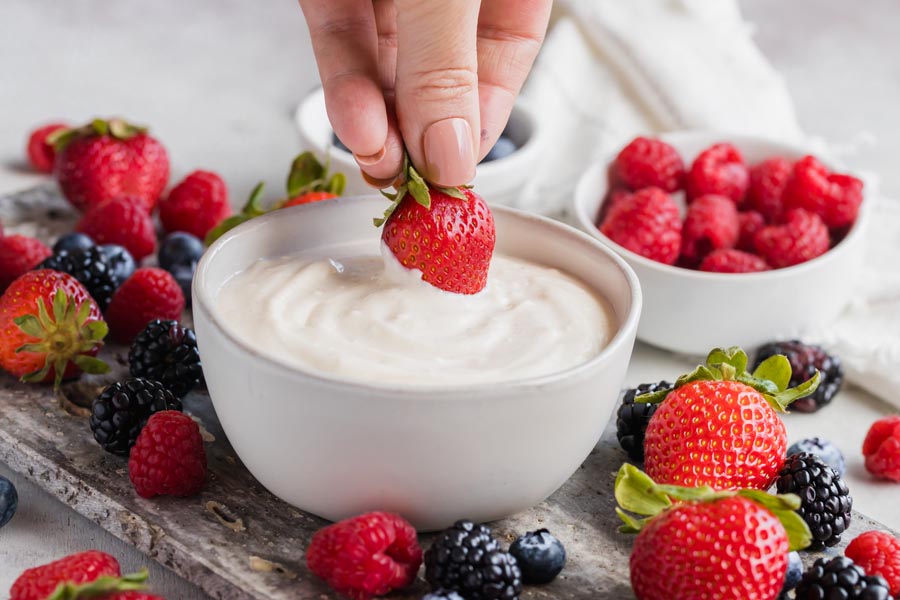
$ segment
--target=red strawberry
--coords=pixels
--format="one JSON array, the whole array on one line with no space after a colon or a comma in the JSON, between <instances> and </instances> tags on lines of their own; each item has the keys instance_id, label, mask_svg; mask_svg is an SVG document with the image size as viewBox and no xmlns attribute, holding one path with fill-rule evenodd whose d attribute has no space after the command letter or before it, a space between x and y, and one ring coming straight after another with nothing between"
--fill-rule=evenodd
<instances>
[{"instance_id":1,"label":"red strawberry","mask_svg":"<svg viewBox=\"0 0 900 600\"><path fill-rule=\"evenodd\" d=\"M684 164L680 155L672 146L660 140L642 137L638 137L623 148L615 160L615 167L618 179L632 190L638 190L649 187L656 187L670 193L680 190L685 171Z\"/></svg>"},{"instance_id":2,"label":"red strawberry","mask_svg":"<svg viewBox=\"0 0 900 600\"><path fill-rule=\"evenodd\" d=\"M421 271L423 280L445 291L464 294L474 294L485 288L491 258L495 243L495 231L493 217L489 208L482 198L469 189L434 188L429 186L410 165L406 182L401 185L390 208L385 213L386 219L376 219L376 225L384 224L382 241L405 268Z\"/></svg>"},{"instance_id":3,"label":"red strawberry","mask_svg":"<svg viewBox=\"0 0 900 600\"><path fill-rule=\"evenodd\" d=\"M735 249L719 249L711 252L704 258L699 267L700 271L723 273L745 273L765 271L771 269L763 259L755 255Z\"/></svg>"},{"instance_id":4,"label":"red strawberry","mask_svg":"<svg viewBox=\"0 0 900 600\"><path fill-rule=\"evenodd\" d=\"M770 225L758 231L754 239L754 243L757 253L775 268L782 268L806 262L823 254L828 250L830 242L828 229L817 215L802 209L793 209L786 212L784 225Z\"/></svg>"},{"instance_id":5,"label":"red strawberry","mask_svg":"<svg viewBox=\"0 0 900 600\"><path fill-rule=\"evenodd\" d=\"M864 569L867 575L877 575L883 577L889 585L891 594L895 596L900 595L900 540L888 533L880 531L869 531L860 535L851 542L846 549L845 556Z\"/></svg>"},{"instance_id":6,"label":"red strawberry","mask_svg":"<svg viewBox=\"0 0 900 600\"><path fill-rule=\"evenodd\" d=\"M154 413L143 428L130 452L128 466L130 478L135 489L140 496L147 498L158 495L191 496L200 493L205 483L207 472L207 461L199 426L188 416L178 411L168 410Z\"/></svg>"},{"instance_id":7,"label":"red strawberry","mask_svg":"<svg viewBox=\"0 0 900 600\"><path fill-rule=\"evenodd\" d=\"M649 259L668 264L674 264L679 255L682 242L682 224L677 205L671 197L659 188L646 188L616 201L610 209L600 228L601 232L613 241L626 248Z\"/></svg>"},{"instance_id":8,"label":"red strawberry","mask_svg":"<svg viewBox=\"0 0 900 600\"><path fill-rule=\"evenodd\" d=\"M76 585L94 581L102 577L120 577L120 566L114 557L99 551L94 550L71 555L45 565L32 568L25 571L15 580L10 591L10 600L46 600L56 589L59 584L67 582Z\"/></svg>"},{"instance_id":9,"label":"red strawberry","mask_svg":"<svg viewBox=\"0 0 900 600\"><path fill-rule=\"evenodd\" d=\"M163 226L167 232L182 231L187 232L202 240L213 227L231 215L232 211L228 196L228 191L225 183L219 175L208 171L197 170L193 172L171 190L166 198L162 199L159 204L159 216Z\"/></svg>"},{"instance_id":10,"label":"red strawberry","mask_svg":"<svg viewBox=\"0 0 900 600\"><path fill-rule=\"evenodd\" d=\"M62 123L53 123L41 127L33 131L30 135L27 144L27 154L30 164L36 171L44 173L51 173L53 170L56 153L53 145L48 142L48 137L59 130L66 129L68 126Z\"/></svg>"},{"instance_id":11,"label":"red strawberry","mask_svg":"<svg viewBox=\"0 0 900 600\"><path fill-rule=\"evenodd\" d=\"M752 375L746 372L747 355L737 347L728 350L716 349L709 354L706 363L693 372L678 379L673 390L638 396L637 401L661 402L649 422L644 441L646 473L659 483L692 486L709 486L717 490L752 489L767 489L774 481L785 460L787 443L785 426L776 412L797 398L812 393L819 384L819 373L796 388L785 389L791 374L790 362L783 355L774 355L762 363Z\"/></svg>"},{"instance_id":12,"label":"red strawberry","mask_svg":"<svg viewBox=\"0 0 900 600\"><path fill-rule=\"evenodd\" d=\"M728 494L716 493L712 490L659 485L632 465L624 465L617 476L615 494L621 508L616 511L625 524L619 531L637 534L630 558L630 579L637 600L661 600L713 598L720 600L774 600L782 589L786 574L789 551L807 547L811 538L808 528L794 510L799 508L799 498L793 495L777 496L754 490L744 490ZM628 515L625 510L647 517L640 520Z\"/></svg>"},{"instance_id":13,"label":"red strawberry","mask_svg":"<svg viewBox=\"0 0 900 600\"><path fill-rule=\"evenodd\" d=\"M57 388L62 380L75 377L82 372L101 373L108 371L108 366L95 357L107 332L107 325L102 319L99 308L83 286L73 277L67 274L49 270L29 271L13 282L0 298L0 367L25 382L37 382L53 381Z\"/></svg>"},{"instance_id":14,"label":"red strawberry","mask_svg":"<svg viewBox=\"0 0 900 600\"><path fill-rule=\"evenodd\" d=\"M741 250L752 253L756 252L754 242L756 233L766 225L766 221L762 214L753 210L738 213L738 219L740 227L739 239L736 247Z\"/></svg>"},{"instance_id":15,"label":"red strawberry","mask_svg":"<svg viewBox=\"0 0 900 600\"><path fill-rule=\"evenodd\" d=\"M78 210L86 210L106 200L123 196L131 196L139 199L148 212L152 211L165 187L169 176L169 161L165 148L143 128L133 126L119 119L103 120L98 119L83 127L58 132L51 139L57 151L55 173L63 194Z\"/></svg>"},{"instance_id":16,"label":"red strawberry","mask_svg":"<svg viewBox=\"0 0 900 600\"><path fill-rule=\"evenodd\" d=\"M865 465L868 471L879 478L896 482L900 482L900 416L895 415L878 420L870 428L865 438L863 446L863 454L865 458Z\"/></svg>"},{"instance_id":17,"label":"red strawberry","mask_svg":"<svg viewBox=\"0 0 900 600\"><path fill-rule=\"evenodd\" d=\"M737 210L734 203L724 196L709 194L697 198L689 205L682 231L682 256L687 264L697 265L711 250L732 248L738 243L740 228Z\"/></svg>"},{"instance_id":18,"label":"red strawberry","mask_svg":"<svg viewBox=\"0 0 900 600\"><path fill-rule=\"evenodd\" d=\"M140 268L120 286L113 296L107 311L107 316L114 339L124 342L130 342L153 319L180 320L185 303L184 295L176 279L168 272L159 268Z\"/></svg>"},{"instance_id":19,"label":"red strawberry","mask_svg":"<svg viewBox=\"0 0 900 600\"><path fill-rule=\"evenodd\" d=\"M749 207L761 213L769 223L774 223L780 219L783 211L783 191L793 168L792 162L779 156L765 160L750 169L750 182L747 197L747 203Z\"/></svg>"},{"instance_id":20,"label":"red strawberry","mask_svg":"<svg viewBox=\"0 0 900 600\"><path fill-rule=\"evenodd\" d=\"M305 204L307 204L338 197L337 194L325 191L310 191L289 199L284 202L281 207L283 208Z\"/></svg>"},{"instance_id":21,"label":"red strawberry","mask_svg":"<svg viewBox=\"0 0 900 600\"><path fill-rule=\"evenodd\" d=\"M52 250L44 244L40 240L17 234L4 237L0 237L0 291L4 290L16 279L39 264L52 254Z\"/></svg>"},{"instance_id":22,"label":"red strawberry","mask_svg":"<svg viewBox=\"0 0 900 600\"><path fill-rule=\"evenodd\" d=\"M76 225L76 231L87 234L96 244L117 244L126 248L137 262L156 251L156 235L153 221L143 204L138 199L131 197L121 197L108 200L92 206L87 210Z\"/></svg>"},{"instance_id":23,"label":"red strawberry","mask_svg":"<svg viewBox=\"0 0 900 600\"><path fill-rule=\"evenodd\" d=\"M803 209L818 215L829 228L837 229L849 226L854 222L863 199L863 181L851 176L832 172L813 156L806 156L797 162L785 186L783 200L785 209Z\"/></svg>"},{"instance_id":24,"label":"red strawberry","mask_svg":"<svg viewBox=\"0 0 900 600\"><path fill-rule=\"evenodd\" d=\"M418 543L415 529L401 517L389 513L375 512L362 515L333 524L316 532L307 551L307 564L310 571L322 578L339 593L358 600L367 600L371 597L385 595L396 589L405 587L412 583L422 562L422 551Z\"/></svg>"},{"instance_id":25,"label":"red strawberry","mask_svg":"<svg viewBox=\"0 0 900 600\"><path fill-rule=\"evenodd\" d=\"M703 195L714 194L727 197L739 206L743 203L749 184L749 172L739 151L733 145L724 143L714 145L698 155L686 176L685 185L687 196L689 202Z\"/></svg>"}]
</instances>

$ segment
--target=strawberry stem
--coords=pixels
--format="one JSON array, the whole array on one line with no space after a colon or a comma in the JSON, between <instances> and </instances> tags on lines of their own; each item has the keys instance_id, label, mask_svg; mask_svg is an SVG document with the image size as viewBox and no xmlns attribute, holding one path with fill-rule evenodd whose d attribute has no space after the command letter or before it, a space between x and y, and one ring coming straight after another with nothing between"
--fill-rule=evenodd
<instances>
[{"instance_id":1,"label":"strawberry stem","mask_svg":"<svg viewBox=\"0 0 900 600\"><path fill-rule=\"evenodd\" d=\"M74 584L70 582L61 582L47 600L74 600L104 596L111 593L146 589L145 583L148 577L147 569L143 569L139 572L119 577L104 576L83 584Z\"/></svg>"},{"instance_id":2,"label":"strawberry stem","mask_svg":"<svg viewBox=\"0 0 900 600\"><path fill-rule=\"evenodd\" d=\"M431 185L414 167L409 158L408 153L404 153L403 165L399 179L399 183L394 183L395 193L391 194L383 190L380 193L392 202L382 216L373 220L375 227L381 227L392 214L407 195L411 195L415 201L427 209L431 207L430 189L435 189L451 197L464 201L467 197L459 187L441 187Z\"/></svg>"}]
</instances>

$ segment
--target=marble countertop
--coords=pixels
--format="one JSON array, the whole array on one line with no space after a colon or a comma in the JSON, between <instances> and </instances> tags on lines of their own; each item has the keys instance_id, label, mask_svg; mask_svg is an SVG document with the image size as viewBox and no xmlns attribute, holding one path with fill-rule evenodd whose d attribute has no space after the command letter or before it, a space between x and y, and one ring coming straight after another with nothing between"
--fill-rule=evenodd
<instances>
[{"instance_id":1,"label":"marble countertop","mask_svg":"<svg viewBox=\"0 0 900 600\"><path fill-rule=\"evenodd\" d=\"M224 0L165 1L159 2L81 0L53 3L9 0L0 4L0 147L0 193L18 190L44 181L24 169L23 142L33 124L60 118L78 122L95 115L120 114L151 125L170 150L175 181L194 168L214 169L226 178L235 204L240 204L259 179L280 190L284 172L301 145L290 120L297 101L318 81L301 13L295 3ZM787 79L805 130L854 151L844 158L851 167L877 173L885 193L900 198L900 170L895 168L900 149L900 41L893 28L900 17L900 5L894 0L869 0L861 12L859 4L834 0L747 0L741 3L748 19L756 25L759 44ZM204 597L190 586L0 466L0 474L12 477L21 494L19 514L0 534L0 590L6 590L20 570L75 551L98 547L118 556L126 569L149 566L155 590L166 597L187 600ZM863 467L859 449L868 424L891 409L861 390L846 389L833 405L814 416L788 415L790 439L818 435L837 441L848 457L848 480L859 510L895 528L900 528L900 509L886 498L900 499L900 488L871 481ZM638 344L626 383L668 379L690 366L682 358Z\"/></svg>"}]
</instances>

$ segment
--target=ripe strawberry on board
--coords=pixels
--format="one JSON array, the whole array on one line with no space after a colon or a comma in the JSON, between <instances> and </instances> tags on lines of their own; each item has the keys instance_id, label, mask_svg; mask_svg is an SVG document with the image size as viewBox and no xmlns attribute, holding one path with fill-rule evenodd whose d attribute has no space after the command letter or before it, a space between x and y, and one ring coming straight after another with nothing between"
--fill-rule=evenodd
<instances>
[{"instance_id":1,"label":"ripe strawberry on board","mask_svg":"<svg viewBox=\"0 0 900 600\"><path fill-rule=\"evenodd\" d=\"M223 179L214 172L198 170L191 173L171 190L168 195L159 201L159 218L166 232L184 231L202 240L213 227L231 215L232 211L228 196L228 189Z\"/></svg>"},{"instance_id":2,"label":"ripe strawberry on board","mask_svg":"<svg viewBox=\"0 0 900 600\"><path fill-rule=\"evenodd\" d=\"M393 202L381 218L375 220L376 227L383 225L382 241L405 269L421 271L421 279L442 290L463 294L479 293L485 286L496 237L493 216L486 202L469 188L440 188L429 185L407 161L404 169L405 179L394 194L383 193Z\"/></svg>"},{"instance_id":3,"label":"ripe strawberry on board","mask_svg":"<svg viewBox=\"0 0 900 600\"><path fill-rule=\"evenodd\" d=\"M774 482L786 458L787 439L785 427L778 413L784 411L792 401L815 392L820 380L819 372L795 388L787 388L791 377L790 363L784 355L773 355L761 363L752 374L746 371L748 358L743 350L735 347L727 350L715 349L709 353L705 364L676 380L675 389L636 396L635 402L658 403L658 407L648 424L644 443L646 473L659 483L690 486L709 486L717 490L754 489L765 490Z\"/></svg>"},{"instance_id":4,"label":"ripe strawberry on board","mask_svg":"<svg viewBox=\"0 0 900 600\"><path fill-rule=\"evenodd\" d=\"M38 239L16 234L0 238L0 292L5 289L16 279L39 264L52 254L52 250Z\"/></svg>"},{"instance_id":5,"label":"ripe strawberry on board","mask_svg":"<svg viewBox=\"0 0 900 600\"><path fill-rule=\"evenodd\" d=\"M57 153L55 175L65 197L79 210L85 210L106 200L127 195L139 199L148 212L152 211L165 187L169 176L169 161L167 153L161 143L147 133L146 128L135 126L120 119L97 119L82 127L57 131L49 138Z\"/></svg>"},{"instance_id":6,"label":"ripe strawberry on board","mask_svg":"<svg viewBox=\"0 0 900 600\"><path fill-rule=\"evenodd\" d=\"M808 547L811 539L809 528L796 512L800 505L800 498L791 494L775 496L759 490L738 490L730 492L717 492L707 487L694 488L658 484L634 466L626 464L618 472L615 487L618 514L624 523L619 532L637 533L629 562L632 587L638 600L685 600L699 598L714 598L718 600L776 600L783 586L787 568L788 552Z\"/></svg>"},{"instance_id":7,"label":"ripe strawberry on board","mask_svg":"<svg viewBox=\"0 0 900 600\"><path fill-rule=\"evenodd\" d=\"M156 251L157 240L153 221L145 206L136 198L124 196L111 199L92 206L84 213L76 226L76 231L86 234L97 244L115 244L125 247L137 262Z\"/></svg>"},{"instance_id":8,"label":"ripe strawberry on board","mask_svg":"<svg viewBox=\"0 0 900 600\"><path fill-rule=\"evenodd\" d=\"M60 584L82 585L102 578L118 578L120 574L120 566L114 557L96 550L92 550L71 555L41 566L27 569L14 582L10 591L10 600L46 600Z\"/></svg>"},{"instance_id":9,"label":"ripe strawberry on board","mask_svg":"<svg viewBox=\"0 0 900 600\"><path fill-rule=\"evenodd\" d=\"M28 140L26 150L29 162L36 171L50 174L53 170L56 154L56 152L52 144L48 142L48 138L54 133L62 129L66 129L68 125L61 123L52 123L38 128L31 133Z\"/></svg>"},{"instance_id":10,"label":"ripe strawberry on board","mask_svg":"<svg viewBox=\"0 0 900 600\"><path fill-rule=\"evenodd\" d=\"M615 242L629 250L652 260L666 264L674 264L680 255L682 243L682 223L677 205L670 195L658 188L646 188L626 196L612 197L615 202L609 209L600 228L601 232Z\"/></svg>"},{"instance_id":11,"label":"ripe strawberry on board","mask_svg":"<svg viewBox=\"0 0 900 600\"><path fill-rule=\"evenodd\" d=\"M857 178L849 175L832 172L813 156L807 156L796 162L785 185L783 200L785 210L796 209L803 209L818 215L829 228L835 229L850 226L855 221L863 198L863 182Z\"/></svg>"},{"instance_id":12,"label":"ripe strawberry on board","mask_svg":"<svg viewBox=\"0 0 900 600\"><path fill-rule=\"evenodd\" d=\"M108 372L108 366L96 357L108 330L98 307L81 283L68 274L45 269L28 272L13 282L0 297L0 367L25 382L35 383L53 381L57 388L64 379L76 378L81 372L100 373Z\"/></svg>"}]
</instances>

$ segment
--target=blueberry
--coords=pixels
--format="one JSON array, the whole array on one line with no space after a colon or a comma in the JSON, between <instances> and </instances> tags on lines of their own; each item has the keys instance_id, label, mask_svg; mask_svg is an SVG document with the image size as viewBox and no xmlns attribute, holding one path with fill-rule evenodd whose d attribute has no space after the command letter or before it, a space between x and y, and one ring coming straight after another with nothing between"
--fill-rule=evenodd
<instances>
[{"instance_id":1,"label":"blueberry","mask_svg":"<svg viewBox=\"0 0 900 600\"><path fill-rule=\"evenodd\" d=\"M504 158L510 155L518 149L515 143L510 138L502 134L501 135L495 144L484 158L482 162L488 162Z\"/></svg>"},{"instance_id":2,"label":"blueberry","mask_svg":"<svg viewBox=\"0 0 900 600\"><path fill-rule=\"evenodd\" d=\"M790 446L787 452L788 456L804 452L812 454L818 457L836 471L843 477L845 473L845 462L844 457L836 445L827 440L816 437L801 440Z\"/></svg>"},{"instance_id":3,"label":"blueberry","mask_svg":"<svg viewBox=\"0 0 900 600\"><path fill-rule=\"evenodd\" d=\"M54 254L64 251L71 252L77 250L85 250L94 246L93 240L88 236L82 233L69 233L58 238L53 247Z\"/></svg>"},{"instance_id":4,"label":"blueberry","mask_svg":"<svg viewBox=\"0 0 900 600\"><path fill-rule=\"evenodd\" d=\"M790 552L788 555L788 561L785 581L782 590L782 595L786 595L790 591L797 587L802 577L804 568L801 558L798 552Z\"/></svg>"},{"instance_id":5,"label":"blueberry","mask_svg":"<svg viewBox=\"0 0 900 600\"><path fill-rule=\"evenodd\" d=\"M171 273L179 285L182 290L187 306L191 306L191 288L195 265L177 265L172 269Z\"/></svg>"},{"instance_id":6,"label":"blueberry","mask_svg":"<svg viewBox=\"0 0 900 600\"><path fill-rule=\"evenodd\" d=\"M334 147L346 152L350 153L350 151L340 140L334 132L332 135L332 144Z\"/></svg>"},{"instance_id":7,"label":"blueberry","mask_svg":"<svg viewBox=\"0 0 900 600\"><path fill-rule=\"evenodd\" d=\"M16 489L11 481L0 475L0 528L6 525L13 517L17 508L18 497Z\"/></svg>"},{"instance_id":8,"label":"blueberry","mask_svg":"<svg viewBox=\"0 0 900 600\"><path fill-rule=\"evenodd\" d=\"M423 596L421 600L466 600L455 591L450 591L442 589L438 589Z\"/></svg>"},{"instance_id":9,"label":"blueberry","mask_svg":"<svg viewBox=\"0 0 900 600\"><path fill-rule=\"evenodd\" d=\"M547 529L540 529L533 532L529 532L517 539L510 547L509 551L516 559L521 570L523 582L527 584L539 584L551 582L564 567L566 560L566 552L560 541L550 534Z\"/></svg>"},{"instance_id":10,"label":"blueberry","mask_svg":"<svg viewBox=\"0 0 900 600\"><path fill-rule=\"evenodd\" d=\"M127 249L122 246L113 244L99 246L101 250L106 257L109 264L110 271L114 278L117 287L132 275L136 269L136 264L134 259Z\"/></svg>"},{"instance_id":11,"label":"blueberry","mask_svg":"<svg viewBox=\"0 0 900 600\"><path fill-rule=\"evenodd\" d=\"M158 261L161 268L174 273L175 266L193 266L198 262L205 249L203 242L193 235L183 232L173 232L166 236L162 242L158 254Z\"/></svg>"}]
</instances>

